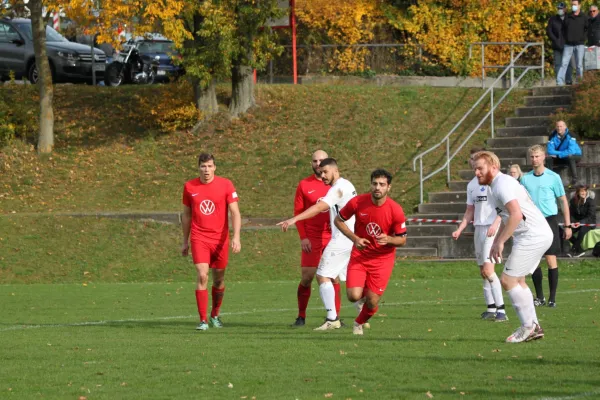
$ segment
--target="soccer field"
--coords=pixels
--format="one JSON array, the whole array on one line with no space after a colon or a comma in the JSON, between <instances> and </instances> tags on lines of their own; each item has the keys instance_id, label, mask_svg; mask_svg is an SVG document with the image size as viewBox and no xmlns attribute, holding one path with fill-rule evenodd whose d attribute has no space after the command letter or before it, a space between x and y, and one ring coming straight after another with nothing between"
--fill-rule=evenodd
<instances>
[{"instance_id":1,"label":"soccer field","mask_svg":"<svg viewBox=\"0 0 600 400\"><path fill-rule=\"evenodd\" d=\"M353 336L350 328L314 333L324 313L314 284L305 328L289 328L296 315L296 280L260 282L228 282L222 312L225 328L199 332L194 329L198 321L192 282L150 283L24 284L0 286L2 309L0 317L0 359L0 398L93 399L315 399L319 398L350 399L504 398L548 399L600 398L600 382L598 296L600 279L591 264L580 269L576 263L562 271L556 309L538 308L538 315L547 335L543 340L519 344L504 344L504 340L519 324L511 306L507 307L509 323L496 323L479 320L482 306L481 283L472 262L452 266L451 273L443 263L423 273L417 262L400 261L379 311L363 337ZM350 326L356 311L347 301L343 302L342 317Z\"/></svg>"}]
</instances>

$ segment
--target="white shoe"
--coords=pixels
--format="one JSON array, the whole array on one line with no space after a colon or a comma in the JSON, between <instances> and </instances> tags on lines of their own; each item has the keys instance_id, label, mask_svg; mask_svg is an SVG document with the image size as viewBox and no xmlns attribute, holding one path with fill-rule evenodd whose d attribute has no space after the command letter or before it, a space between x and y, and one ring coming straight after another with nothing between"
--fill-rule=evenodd
<instances>
[{"instance_id":1,"label":"white shoe","mask_svg":"<svg viewBox=\"0 0 600 400\"><path fill-rule=\"evenodd\" d=\"M325 322L320 326L313 329L316 331L330 330L337 329L341 328L341 323L339 319L332 321L325 319Z\"/></svg>"},{"instance_id":2,"label":"white shoe","mask_svg":"<svg viewBox=\"0 0 600 400\"><path fill-rule=\"evenodd\" d=\"M363 325L359 324L356 322L354 322L353 327L353 334L356 335L363 335Z\"/></svg>"},{"instance_id":3,"label":"white shoe","mask_svg":"<svg viewBox=\"0 0 600 400\"><path fill-rule=\"evenodd\" d=\"M521 326L511 335L506 339L506 343L518 343L533 340L533 336L535 336L535 328L537 324L535 324L530 328L523 326Z\"/></svg>"}]
</instances>

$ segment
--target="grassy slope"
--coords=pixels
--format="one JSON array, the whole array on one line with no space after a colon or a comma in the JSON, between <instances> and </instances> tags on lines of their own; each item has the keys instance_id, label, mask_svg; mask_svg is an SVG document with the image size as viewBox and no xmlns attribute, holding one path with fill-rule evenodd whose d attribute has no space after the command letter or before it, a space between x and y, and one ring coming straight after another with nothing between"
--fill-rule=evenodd
<instances>
[{"instance_id":1,"label":"grassy slope","mask_svg":"<svg viewBox=\"0 0 600 400\"><path fill-rule=\"evenodd\" d=\"M412 157L444 136L480 94L481 89L411 87L337 86L259 86L257 96L261 106L242 119L231 123L220 117L206 124L199 134L193 135L183 131L170 133L161 123L191 102L191 91L186 85L170 86L107 88L80 86L62 86L57 88L55 100L57 119L56 131L57 147L51 158L39 159L29 146L16 144L0 153L0 213L62 211L174 210L180 209L180 193L183 182L195 176L196 155L204 150L216 153L219 173L234 180L240 195L243 214L249 216L282 216L290 213L293 193L298 180L310 173L309 156L314 149L323 148L339 160L344 175L353 181L360 191L367 190L368 172L377 167L385 167L395 173L394 197L410 211L417 203L418 191L417 174L412 172ZM35 92L28 88L12 89L0 88L2 94L29 111L28 118L36 118ZM443 190L443 177L439 176L427 189ZM427 165L439 163L439 152L425 161ZM488 134L484 131L477 134L474 143L482 143ZM503 106L500 114L512 114L511 103Z\"/></svg>"}]
</instances>

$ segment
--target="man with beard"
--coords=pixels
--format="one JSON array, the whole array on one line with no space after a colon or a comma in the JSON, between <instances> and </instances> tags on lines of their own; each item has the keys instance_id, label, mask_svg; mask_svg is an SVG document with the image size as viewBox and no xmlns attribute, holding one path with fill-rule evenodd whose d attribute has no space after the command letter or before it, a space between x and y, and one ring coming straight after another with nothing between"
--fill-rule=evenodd
<instances>
[{"instance_id":1,"label":"man with beard","mask_svg":"<svg viewBox=\"0 0 600 400\"><path fill-rule=\"evenodd\" d=\"M501 262L505 243L512 235L513 241L511 253L506 261L501 278L501 284L509 296L521 324L506 340L507 343L519 343L543 338L544 332L538 321L531 291L527 285L525 277L536 269L543 255L552 243L553 234L546 220L540 211L535 205L524 187L513 178L500 172L500 161L494 153L483 151L473 155L475 174L480 184L491 186L492 198L498 212L502 219L502 223L490 251L490 259L494 262Z\"/></svg>"},{"instance_id":2,"label":"man with beard","mask_svg":"<svg viewBox=\"0 0 600 400\"><path fill-rule=\"evenodd\" d=\"M299 221L296 225L300 238L302 251L301 256L301 280L297 289L298 315L292 327L301 327L305 325L306 311L311 294L311 285L321 258L323 250L331 238L331 230L328 212L322 212L313 217L303 221ZM297 188L294 203L294 215L300 214L319 202L327 194L329 187L321 179L319 167L321 162L329 156L322 150L316 150L312 156L312 167L314 174L300 181ZM340 282L334 284L336 309L339 314L340 303Z\"/></svg>"},{"instance_id":3,"label":"man with beard","mask_svg":"<svg viewBox=\"0 0 600 400\"><path fill-rule=\"evenodd\" d=\"M333 227L333 221L340 211L350 200L356 196L356 191L351 182L341 177L338 168L336 160L332 158L327 158L321 161L320 168L321 178L325 184L331 186L325 197L307 210L292 218L277 224L284 232L292 225L315 216L329 209L330 219L332 230L331 239L324 251L317 270L317 280L319 284L319 292L327 313L324 323L314 330L326 330L337 329L342 326L336 309L334 284L346 280L346 271L353 243L341 233L338 226ZM351 232L354 228L354 218L349 218L344 224Z\"/></svg>"}]
</instances>

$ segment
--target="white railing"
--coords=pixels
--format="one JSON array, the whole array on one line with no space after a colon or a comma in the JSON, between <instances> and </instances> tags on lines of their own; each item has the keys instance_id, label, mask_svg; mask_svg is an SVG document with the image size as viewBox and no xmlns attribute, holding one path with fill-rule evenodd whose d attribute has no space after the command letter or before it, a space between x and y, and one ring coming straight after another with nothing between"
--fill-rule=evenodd
<instances>
[{"instance_id":1,"label":"white railing","mask_svg":"<svg viewBox=\"0 0 600 400\"><path fill-rule=\"evenodd\" d=\"M488 118L490 118L491 126L491 136L494 137L494 111L518 84L521 79L531 70L541 70L542 84L543 86L544 57L543 55L544 43L511 43L514 45L524 45L524 47L515 58L511 54L511 62L506 66L495 66L495 68L505 68L504 70L491 85L454 126L446 136L441 141L425 151L417 155L413 160L413 170L416 171L418 160L419 164L420 198L420 203L424 202L424 182L443 170L447 169L447 183L449 183L451 178L451 173L450 166L453 159L467 143ZM489 96L490 104L489 110L470 133L455 150L451 154L450 143L450 138L473 111ZM432 172L424 176L423 165L423 157L442 146L445 142L446 148L446 159L443 165ZM535 46L542 46L542 60L541 65L532 66L518 65L516 63L525 52L528 49ZM505 79L508 73L514 73L515 68L523 70L516 80L513 78L509 87L496 103L494 103L494 90L497 85ZM482 45L482 49L487 44L510 44L502 42L484 42L475 44ZM484 58L482 55L482 60L484 63Z\"/></svg>"}]
</instances>

